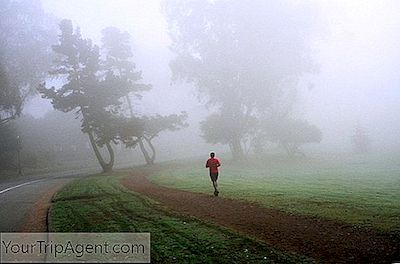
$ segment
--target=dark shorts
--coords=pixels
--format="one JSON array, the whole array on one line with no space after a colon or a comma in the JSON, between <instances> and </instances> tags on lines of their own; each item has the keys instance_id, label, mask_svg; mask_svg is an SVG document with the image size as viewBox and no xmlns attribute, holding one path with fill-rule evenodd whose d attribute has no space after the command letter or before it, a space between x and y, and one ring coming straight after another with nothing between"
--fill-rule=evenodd
<instances>
[{"instance_id":1,"label":"dark shorts","mask_svg":"<svg viewBox=\"0 0 400 264\"><path fill-rule=\"evenodd\" d=\"M210 172L210 177L212 181L217 181L218 179L218 172Z\"/></svg>"}]
</instances>

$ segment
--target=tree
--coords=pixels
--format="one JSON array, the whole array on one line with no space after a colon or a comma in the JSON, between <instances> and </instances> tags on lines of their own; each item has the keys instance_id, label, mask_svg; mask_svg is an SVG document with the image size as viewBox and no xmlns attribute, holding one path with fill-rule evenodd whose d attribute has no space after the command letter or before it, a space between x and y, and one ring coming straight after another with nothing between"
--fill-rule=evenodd
<instances>
[{"instance_id":1,"label":"tree","mask_svg":"<svg viewBox=\"0 0 400 264\"><path fill-rule=\"evenodd\" d=\"M364 128L363 128L359 125L357 125L351 138L353 147L355 153L359 154L363 154L368 153L371 143L370 137L369 137Z\"/></svg>"},{"instance_id":2,"label":"tree","mask_svg":"<svg viewBox=\"0 0 400 264\"><path fill-rule=\"evenodd\" d=\"M135 97L141 99L141 95L139 92L151 89L151 85L139 83L137 82L142 79L140 71L136 71L136 67L132 60L133 54L131 50L130 39L130 35L126 32L122 32L118 29L114 27L109 27L102 30L103 35L102 40L103 45L102 48L105 53L106 58L102 66L111 74L120 81L120 85L130 86ZM150 160L155 160L150 158L144 146L143 137L136 134L136 131L125 128L123 142L129 147L133 147L139 144L146 161L149 165ZM135 118L134 110L131 101L130 94L126 94L125 99L126 99L127 109L131 118ZM134 132L129 139L127 132L128 131ZM149 143L148 143L151 148L154 147Z\"/></svg>"},{"instance_id":3,"label":"tree","mask_svg":"<svg viewBox=\"0 0 400 264\"><path fill-rule=\"evenodd\" d=\"M206 138L210 142L229 144L234 158L241 158L243 154L243 143L255 127L250 126L253 119L271 110L275 101L282 95L284 89L295 89L298 80L304 73L313 72L315 68L310 55L311 46L309 42L313 31L315 14L312 6L293 5L287 1L266 1L258 0L249 2L222 0L218 1L195 0L191 1L169 1L165 7L172 41L171 50L177 55L171 64L174 80L181 80L192 83L196 86L200 95L204 95L207 100L207 105L218 107L219 113L210 117L203 124L203 132ZM223 128L222 124L218 124L218 119L225 123L232 119L233 124L229 124L229 135L214 130ZM234 124L235 120L240 120L243 126Z\"/></svg>"},{"instance_id":4,"label":"tree","mask_svg":"<svg viewBox=\"0 0 400 264\"><path fill-rule=\"evenodd\" d=\"M252 117L245 117L240 114L242 113L237 113L229 111L223 111L215 113L208 116L205 121L201 122L200 127L203 133L203 137L208 143L215 144L219 143L224 144L228 144L232 153L234 159L239 159L243 158L243 150L239 140L238 139L245 139L249 137L253 130L256 126L257 122L256 118Z\"/></svg>"},{"instance_id":5,"label":"tree","mask_svg":"<svg viewBox=\"0 0 400 264\"><path fill-rule=\"evenodd\" d=\"M17 150L17 140L16 135L17 135L15 127L10 123L6 123L8 124L3 125L2 129L0 129L0 170L15 168L17 166L13 163L15 159L15 154Z\"/></svg>"},{"instance_id":6,"label":"tree","mask_svg":"<svg viewBox=\"0 0 400 264\"><path fill-rule=\"evenodd\" d=\"M0 126L19 116L28 97L34 93L37 86L45 77L50 66L52 57L49 48L49 43L52 43L56 38L56 23L54 18L44 13L39 0L22 0L18 1L6 0L0 1L0 15L1 19L0 28Z\"/></svg>"},{"instance_id":7,"label":"tree","mask_svg":"<svg viewBox=\"0 0 400 264\"><path fill-rule=\"evenodd\" d=\"M148 165L153 165L156 157L156 150L152 141L155 138L163 131L176 131L189 125L185 121L187 118L187 112L183 112L179 115L173 114L166 116L159 115L147 117L143 117L144 123L144 133L142 137L143 140L139 140L138 142L147 164ZM150 149L150 155L146 148L145 143L147 144Z\"/></svg>"},{"instance_id":8,"label":"tree","mask_svg":"<svg viewBox=\"0 0 400 264\"><path fill-rule=\"evenodd\" d=\"M132 60L133 56L131 49L130 38L130 34L126 32L122 32L117 28L113 27L109 27L102 30L102 50L105 55L105 59L102 63L103 68L107 70L108 73L112 74L115 78L119 80L119 85L124 85L130 87L130 94L125 95L125 97L130 115L133 118L134 114L130 96L132 94L137 98L141 99L142 97L141 92L152 89L151 85L138 82L142 79L141 72L136 70L136 67Z\"/></svg>"},{"instance_id":9,"label":"tree","mask_svg":"<svg viewBox=\"0 0 400 264\"><path fill-rule=\"evenodd\" d=\"M54 155L48 151L47 147L51 142L49 135L40 120L36 119L29 115L22 114L18 119L4 125L0 131L0 169L18 169L18 174L22 176L22 167L36 167L39 163L45 167L49 165L47 162L52 163Z\"/></svg>"},{"instance_id":10,"label":"tree","mask_svg":"<svg viewBox=\"0 0 400 264\"><path fill-rule=\"evenodd\" d=\"M272 119L264 123L263 135L265 139L278 143L279 145L283 147L289 156L294 156L295 154L299 154L305 157L305 154L299 150L301 145L311 143L319 143L322 139L322 134L319 128L314 125L309 124L307 121L295 119L287 118L283 119L279 118L280 119Z\"/></svg>"},{"instance_id":11,"label":"tree","mask_svg":"<svg viewBox=\"0 0 400 264\"><path fill-rule=\"evenodd\" d=\"M121 85L126 85L132 88L132 93L125 96L127 109L129 113L130 118L136 118L136 122L142 122L144 129L141 135L140 131L135 131L135 127L125 127L122 140L128 147L135 147L139 145L147 164L151 165L155 162L156 150L152 141L156 137L164 130L175 131L187 125L184 121L187 117L186 112L180 115L174 114L166 116L159 115L147 117L137 118L131 100L131 95L133 94L135 98L142 99L140 92L151 89L151 85L139 83L142 79L140 71L136 71L136 66L132 61L133 55L130 43L130 35L126 32L122 32L118 29L113 27L109 27L102 30L103 37L102 40L103 45L102 48L106 57L103 63L103 67L119 80ZM146 146L151 150L147 150Z\"/></svg>"},{"instance_id":12,"label":"tree","mask_svg":"<svg viewBox=\"0 0 400 264\"><path fill-rule=\"evenodd\" d=\"M115 74L113 70L110 66L100 67L106 64L101 61L98 47L92 44L92 40L82 38L79 28L74 30L72 26L72 22L68 20L63 20L60 24L61 33L59 36L59 43L52 47L57 56L53 69L50 73L51 76L60 78L67 81L60 87L56 89L54 86L48 89L44 83L39 89L45 98L51 99L54 108L65 112L75 111L76 114L81 117L82 125L82 131L87 134L94 152L104 172L111 171L114 164L114 152L112 147L112 143L117 143L118 140L127 139L130 135L122 135L123 129L129 125L140 126L136 118L127 118L122 115L122 103L121 99L134 90L134 88ZM101 154L99 147L105 147L109 155L109 160L107 163Z\"/></svg>"}]
</instances>

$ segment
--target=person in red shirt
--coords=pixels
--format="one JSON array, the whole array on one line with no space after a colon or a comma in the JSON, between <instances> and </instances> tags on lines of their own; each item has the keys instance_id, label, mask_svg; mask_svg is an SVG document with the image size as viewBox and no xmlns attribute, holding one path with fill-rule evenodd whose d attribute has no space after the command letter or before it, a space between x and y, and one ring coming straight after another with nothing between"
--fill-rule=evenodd
<instances>
[{"instance_id":1,"label":"person in red shirt","mask_svg":"<svg viewBox=\"0 0 400 264\"><path fill-rule=\"evenodd\" d=\"M214 190L214 195L217 196L219 194L217 181L219 172L218 167L222 166L219 160L220 159L215 158L215 154L216 153L212 152L210 153L210 157L207 161L205 167L208 168L209 168L210 177L213 184Z\"/></svg>"}]
</instances>

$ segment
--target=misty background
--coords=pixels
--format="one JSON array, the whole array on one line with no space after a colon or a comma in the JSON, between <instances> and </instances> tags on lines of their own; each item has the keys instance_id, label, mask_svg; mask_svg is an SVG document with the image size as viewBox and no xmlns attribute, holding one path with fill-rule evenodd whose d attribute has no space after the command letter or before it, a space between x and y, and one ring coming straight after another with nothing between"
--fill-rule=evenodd
<instances>
[{"instance_id":1,"label":"misty background","mask_svg":"<svg viewBox=\"0 0 400 264\"><path fill-rule=\"evenodd\" d=\"M296 86L297 94L291 115L306 121L320 129L323 137L319 143L302 146L303 152L310 156L316 152L353 153L352 138L359 128L368 136L372 152L398 152L400 148L400 98L399 51L398 42L400 38L400 3L396 1L307 1L305 5L313 6L312 13L306 14L312 17L312 32L308 41L315 70L301 75ZM174 1L141 0L129 1L86 0L78 1L56 0L43 0L24 3L41 4L44 12L55 17L57 21L70 18L74 26L79 26L82 36L92 39L94 43L101 43L101 29L111 26L130 33L133 59L137 69L142 72L142 82L152 84L152 89L142 93L142 100L133 102L138 114L156 114L167 115L186 111L188 115L187 122L189 126L173 132L163 132L155 139L158 150L157 161L189 157L207 156L209 151L213 150L230 156L228 145L207 143L201 136L200 124L212 111L205 106L206 102L192 83L173 81L170 63L176 56L170 48L172 44L164 5ZM84 148L82 156L93 157L87 138L80 132L78 121L71 114L55 113L50 102L36 94L27 100L20 118L13 121L22 126L36 121L29 120L29 116L43 123L41 131L27 131L24 144L28 140L30 146L56 136L57 127L67 124L62 130L78 140L73 144L66 142L66 146L55 146L63 150L63 155L68 156L67 148ZM143 164L143 158L138 148L128 149L121 147L119 154L128 163ZM298 10L299 17L304 16L302 7L295 1L289 2ZM272 144L266 147L279 150L279 146ZM61 143L66 137L53 140ZM49 131L47 136L43 131L45 127ZM70 155L71 162L77 156ZM275 30L285 32L285 28Z\"/></svg>"}]
</instances>

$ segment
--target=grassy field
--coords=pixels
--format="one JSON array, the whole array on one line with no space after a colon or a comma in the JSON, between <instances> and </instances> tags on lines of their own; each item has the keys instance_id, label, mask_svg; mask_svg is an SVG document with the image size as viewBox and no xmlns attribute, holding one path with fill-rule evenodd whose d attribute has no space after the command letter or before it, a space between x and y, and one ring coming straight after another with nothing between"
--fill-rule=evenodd
<instances>
[{"instance_id":1,"label":"grassy field","mask_svg":"<svg viewBox=\"0 0 400 264\"><path fill-rule=\"evenodd\" d=\"M66 186L54 197L50 217L50 231L55 232L151 232L151 253L152 263L309 263L313 261L297 255L280 252L266 245L246 237L192 218L183 217L172 214L158 204L128 190L119 184L119 179L128 173L121 171L108 175L99 175L77 180Z\"/></svg>"},{"instance_id":2,"label":"grassy field","mask_svg":"<svg viewBox=\"0 0 400 264\"><path fill-rule=\"evenodd\" d=\"M283 156L272 156L258 160L253 158L248 161L237 163L222 160L222 164L219 181L221 196L257 202L263 206L279 209L298 214L310 215L352 224L366 226L376 229L385 233L391 233L399 237L400 231L400 163L398 157L348 157L333 156L291 160ZM150 177L151 181L166 186L191 191L211 194L212 190L207 171L204 167L205 160L198 160L185 162L167 163L161 166L161 169Z\"/></svg>"}]
</instances>

